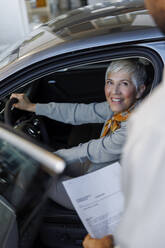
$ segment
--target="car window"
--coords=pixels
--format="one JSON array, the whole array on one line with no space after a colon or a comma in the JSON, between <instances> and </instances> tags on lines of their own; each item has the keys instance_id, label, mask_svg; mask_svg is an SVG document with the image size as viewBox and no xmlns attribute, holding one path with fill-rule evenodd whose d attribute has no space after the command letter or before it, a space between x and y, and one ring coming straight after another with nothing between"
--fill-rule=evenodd
<instances>
[{"instance_id":1,"label":"car window","mask_svg":"<svg viewBox=\"0 0 165 248\"><path fill-rule=\"evenodd\" d=\"M63 69L57 70L53 73L35 80L30 84L20 88L17 92L21 92L26 94L32 102L37 103L62 102L69 103L83 103L102 102L106 100L104 92L105 78L105 73L109 63L113 60L102 60L104 61L90 63L90 62L79 65L68 67L63 67ZM31 136L32 138L48 145L54 150L71 147L94 138L98 138L102 128L102 124L86 124L76 127L69 124L65 124L45 117L39 117L27 112L14 109L13 112L13 120L15 128L20 130ZM151 90L155 75L152 63L149 60L142 58L138 58L141 62L145 64L147 72L146 90L145 95L147 95ZM4 122L3 110L0 116ZM8 97L3 100L5 102ZM42 129L42 132L39 130Z\"/></svg>"},{"instance_id":2,"label":"car window","mask_svg":"<svg viewBox=\"0 0 165 248\"><path fill-rule=\"evenodd\" d=\"M64 69L58 71L51 75L41 79L38 83L38 88L36 89L38 93L34 100L43 102L43 103L52 101L63 102L77 102L81 103L100 102L105 101L104 87L105 81L105 73L110 61L105 61L98 63L91 63ZM151 88L154 77L154 70L152 64L147 60L141 58L141 63L145 63L148 77L146 83L147 89L144 95L148 94Z\"/></svg>"}]
</instances>

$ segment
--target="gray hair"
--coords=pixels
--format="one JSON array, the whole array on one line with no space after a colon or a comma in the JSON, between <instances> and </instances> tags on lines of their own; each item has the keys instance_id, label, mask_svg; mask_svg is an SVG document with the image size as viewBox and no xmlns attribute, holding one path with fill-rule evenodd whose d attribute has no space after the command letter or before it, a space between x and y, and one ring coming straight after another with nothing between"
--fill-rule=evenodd
<instances>
[{"instance_id":1,"label":"gray hair","mask_svg":"<svg viewBox=\"0 0 165 248\"><path fill-rule=\"evenodd\" d=\"M138 61L140 60L134 59L119 59L121 60L116 60L111 62L106 71L105 80L107 80L108 74L111 72L116 72L123 71L131 74L131 77L132 81L136 88L136 90L138 90L140 85L145 84L147 78L147 74L146 72L145 65L142 63Z\"/></svg>"}]
</instances>

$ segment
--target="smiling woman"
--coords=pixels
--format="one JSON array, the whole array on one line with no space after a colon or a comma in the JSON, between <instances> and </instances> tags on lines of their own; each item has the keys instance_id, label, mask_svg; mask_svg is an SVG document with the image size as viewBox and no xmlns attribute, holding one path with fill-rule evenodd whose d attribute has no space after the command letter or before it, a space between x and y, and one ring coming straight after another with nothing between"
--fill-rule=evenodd
<instances>
[{"instance_id":1,"label":"smiling woman","mask_svg":"<svg viewBox=\"0 0 165 248\"><path fill-rule=\"evenodd\" d=\"M147 75L143 65L141 63L137 62L134 60L119 60L121 61L112 62L107 70L106 74L105 93L106 99L112 111L116 114L127 110L143 95L145 88L145 83Z\"/></svg>"},{"instance_id":2,"label":"smiling woman","mask_svg":"<svg viewBox=\"0 0 165 248\"><path fill-rule=\"evenodd\" d=\"M66 173L64 177L54 185L50 191L50 197L65 207L72 208L72 204L66 194L61 182L66 179L85 174L104 167L112 163L120 160L121 152L126 139L127 121L131 112L139 102L139 100L145 89L146 74L145 70L145 66L136 59L124 59L122 60L118 60L111 63L106 73L105 95L107 101L96 103L85 104L83 103L60 103L56 102L44 103L33 103L23 94L12 94L11 98L17 98L19 102L14 104L14 107L31 112L35 112L36 115L42 115L60 122L68 123L74 125L78 125L90 123L105 123L100 136L96 139L92 139L82 144L82 143L77 146L67 149L59 149L54 153L65 159L67 166Z\"/></svg>"}]
</instances>

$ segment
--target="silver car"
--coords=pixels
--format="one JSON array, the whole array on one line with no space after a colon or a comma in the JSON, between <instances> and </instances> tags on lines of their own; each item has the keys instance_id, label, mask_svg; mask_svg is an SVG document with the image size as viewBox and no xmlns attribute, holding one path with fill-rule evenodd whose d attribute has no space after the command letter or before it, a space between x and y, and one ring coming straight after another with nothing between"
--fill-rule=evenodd
<instances>
[{"instance_id":1,"label":"silver car","mask_svg":"<svg viewBox=\"0 0 165 248\"><path fill-rule=\"evenodd\" d=\"M138 59L145 64L148 76L146 84L146 95L151 94L154 88L160 83L162 76L162 71L165 61L165 37L156 26L152 18L147 12L142 1L136 1L126 0L116 1L112 0L104 3L99 3L94 6L86 6L64 14L34 30L27 39L12 49L1 54L0 69L0 120L14 127L15 130L20 130L31 138L34 143L39 142L50 147L52 151L57 149L70 147L99 136L100 125L85 125L73 127L72 125L61 123L44 117L40 118L33 114L17 110L12 108L12 104L9 98L11 93L16 92L24 93L34 102L46 103L51 101L62 102L76 102L81 103L100 102L105 100L104 91L104 79L105 71L109 63L115 59L132 58ZM13 206L17 219L17 226L19 233L19 237L17 237L17 245L12 233L8 234L8 239L13 240L12 246L6 246L4 242L2 247L8 248L12 247L81 247L81 242L86 232L76 214L72 211L67 210L48 200L44 213L38 206L42 198L41 192L39 192L40 197L36 200L32 190L30 200L28 202L28 194L26 204L20 203L21 208L17 210ZM5 192L1 189L1 195L7 204L12 204L11 199L5 196ZM14 182L8 186L12 189ZM0 239L2 243L4 239Z\"/></svg>"}]
</instances>

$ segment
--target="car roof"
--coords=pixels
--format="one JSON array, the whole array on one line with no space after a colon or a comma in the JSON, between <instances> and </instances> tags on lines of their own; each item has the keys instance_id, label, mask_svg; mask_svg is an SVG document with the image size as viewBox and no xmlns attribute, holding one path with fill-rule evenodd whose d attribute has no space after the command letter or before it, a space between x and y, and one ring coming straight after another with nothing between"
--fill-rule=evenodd
<instances>
[{"instance_id":1,"label":"car roof","mask_svg":"<svg viewBox=\"0 0 165 248\"><path fill-rule=\"evenodd\" d=\"M45 25L52 26L56 32L62 29L66 28L82 23L98 19L103 18L110 16L119 15L129 12L131 12L144 9L144 1L142 0L136 0L132 1L128 0L110 0L102 3L98 3L94 5L88 5L84 7L79 8L72 11L70 11L58 17L53 20L50 21Z\"/></svg>"},{"instance_id":2,"label":"car roof","mask_svg":"<svg viewBox=\"0 0 165 248\"><path fill-rule=\"evenodd\" d=\"M85 49L89 49L95 47L132 42L150 40L157 38L163 37L163 35L157 28L152 18L145 9L143 1L121 0L112 0L107 2L83 7L60 16L41 26L32 32L27 40L26 40L10 54L14 57L13 62L8 64L0 70L0 80L4 79L7 73L10 75L28 66L43 60L59 55Z\"/></svg>"}]
</instances>

